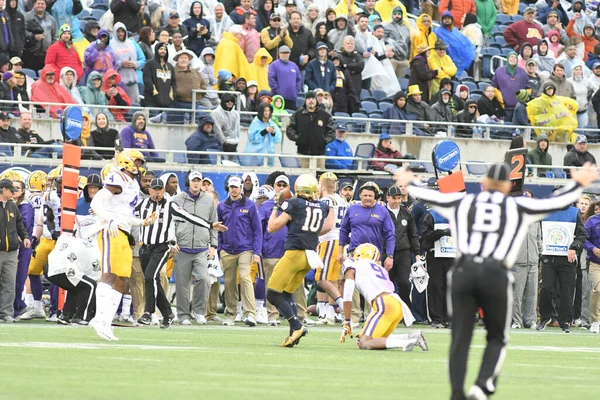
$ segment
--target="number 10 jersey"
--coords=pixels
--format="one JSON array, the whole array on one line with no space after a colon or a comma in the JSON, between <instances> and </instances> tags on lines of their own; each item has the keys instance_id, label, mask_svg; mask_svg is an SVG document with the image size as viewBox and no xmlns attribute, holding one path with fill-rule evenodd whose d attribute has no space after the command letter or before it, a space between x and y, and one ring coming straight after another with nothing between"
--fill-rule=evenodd
<instances>
[{"instance_id":1,"label":"number 10 jersey","mask_svg":"<svg viewBox=\"0 0 600 400\"><path fill-rule=\"evenodd\" d=\"M323 202L317 201L310 201L297 197L288 200L283 203L281 207L282 211L290 215L291 219L288 223L288 233L284 249L287 250L316 250L319 240L319 235L325 220L330 212L329 206Z\"/></svg>"},{"instance_id":2,"label":"number 10 jersey","mask_svg":"<svg viewBox=\"0 0 600 400\"><path fill-rule=\"evenodd\" d=\"M370 260L360 260L347 259L343 262L342 271L345 274L347 270L354 269L355 273L355 287L366 300L370 303L378 296L383 293L393 294L395 288L389 277L388 271L378 264Z\"/></svg>"}]
</instances>

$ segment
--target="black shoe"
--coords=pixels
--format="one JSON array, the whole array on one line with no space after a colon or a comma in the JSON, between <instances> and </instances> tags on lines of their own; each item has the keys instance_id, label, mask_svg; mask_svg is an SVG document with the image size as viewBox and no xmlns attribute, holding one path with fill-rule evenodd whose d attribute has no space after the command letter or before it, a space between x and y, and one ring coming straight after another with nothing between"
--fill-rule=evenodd
<instances>
[{"instance_id":1,"label":"black shoe","mask_svg":"<svg viewBox=\"0 0 600 400\"><path fill-rule=\"evenodd\" d=\"M442 323L438 322L432 322L431 324L431 328L436 329L440 329L445 327Z\"/></svg>"},{"instance_id":2,"label":"black shoe","mask_svg":"<svg viewBox=\"0 0 600 400\"><path fill-rule=\"evenodd\" d=\"M160 327L162 329L169 329L175 320L175 316L174 313L163 319L163 322Z\"/></svg>"},{"instance_id":3,"label":"black shoe","mask_svg":"<svg viewBox=\"0 0 600 400\"><path fill-rule=\"evenodd\" d=\"M147 326L151 324L152 320L151 315L148 313L144 313L138 320L137 322L142 325L146 325Z\"/></svg>"},{"instance_id":4,"label":"black shoe","mask_svg":"<svg viewBox=\"0 0 600 400\"><path fill-rule=\"evenodd\" d=\"M84 320L80 318L74 318L72 319L71 320L71 325L80 325L84 326L88 325L88 321Z\"/></svg>"},{"instance_id":5,"label":"black shoe","mask_svg":"<svg viewBox=\"0 0 600 400\"><path fill-rule=\"evenodd\" d=\"M542 319L537 325L536 329L537 331L541 331L545 330L546 326L551 322L551 319L545 319L547 320Z\"/></svg>"},{"instance_id":6,"label":"black shoe","mask_svg":"<svg viewBox=\"0 0 600 400\"><path fill-rule=\"evenodd\" d=\"M570 325L569 323L565 323L562 328L563 332L564 333L568 334L572 333L570 329Z\"/></svg>"},{"instance_id":7,"label":"black shoe","mask_svg":"<svg viewBox=\"0 0 600 400\"><path fill-rule=\"evenodd\" d=\"M63 313L61 313L61 314L57 319L57 324L64 325L70 325L71 321L71 317L67 316Z\"/></svg>"}]
</instances>

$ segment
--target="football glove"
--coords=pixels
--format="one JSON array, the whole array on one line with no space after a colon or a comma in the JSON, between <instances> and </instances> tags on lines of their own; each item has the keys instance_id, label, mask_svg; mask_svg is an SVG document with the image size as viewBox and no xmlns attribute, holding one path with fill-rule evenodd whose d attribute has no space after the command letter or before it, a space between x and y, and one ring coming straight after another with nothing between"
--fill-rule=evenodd
<instances>
[{"instance_id":1,"label":"football glove","mask_svg":"<svg viewBox=\"0 0 600 400\"><path fill-rule=\"evenodd\" d=\"M110 220L107 228L109 232L110 237L117 237L119 233L119 229L117 224L114 220Z\"/></svg>"},{"instance_id":2,"label":"football glove","mask_svg":"<svg viewBox=\"0 0 600 400\"><path fill-rule=\"evenodd\" d=\"M345 343L346 337L348 334L352 339L353 337L353 335L351 327L351 322L349 321L345 321L343 325L343 328L342 333L340 339L340 343Z\"/></svg>"}]
</instances>

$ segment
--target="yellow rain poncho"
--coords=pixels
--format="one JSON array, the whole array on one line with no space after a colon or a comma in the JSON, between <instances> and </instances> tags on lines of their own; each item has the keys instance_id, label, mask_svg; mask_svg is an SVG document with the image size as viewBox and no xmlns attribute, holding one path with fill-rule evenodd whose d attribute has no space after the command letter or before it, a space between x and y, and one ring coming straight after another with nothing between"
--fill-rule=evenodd
<instances>
[{"instance_id":1,"label":"yellow rain poncho","mask_svg":"<svg viewBox=\"0 0 600 400\"><path fill-rule=\"evenodd\" d=\"M576 100L567 97L555 95L551 97L543 93L541 96L530 101L527 105L527 114L532 126L537 127L541 126L546 127L555 127L558 129L552 130L543 130L535 129L537 135L544 133L548 136L549 141L557 142L574 141L577 135L574 132L578 125L576 115L578 108L578 104Z\"/></svg>"},{"instance_id":2,"label":"yellow rain poncho","mask_svg":"<svg viewBox=\"0 0 600 400\"><path fill-rule=\"evenodd\" d=\"M270 91L270 87L268 83L268 69L273 60L272 56L269 53L263 46L257 52L254 57L253 63L251 65L252 71L252 75L253 79L257 81L258 87L258 91L266 90ZM262 57L267 57L266 61L263 65Z\"/></svg>"},{"instance_id":3,"label":"yellow rain poncho","mask_svg":"<svg viewBox=\"0 0 600 400\"><path fill-rule=\"evenodd\" d=\"M416 23L417 29L413 29L411 32L411 48L410 61L417 55L416 52L417 47L421 44L425 44L429 46L433 51L437 38L436 34L433 31L433 24L431 24L429 28L425 27L422 22L424 16L428 17L432 21L434 20L428 14L422 14L417 18Z\"/></svg>"},{"instance_id":4,"label":"yellow rain poncho","mask_svg":"<svg viewBox=\"0 0 600 400\"><path fill-rule=\"evenodd\" d=\"M375 6L375 10L380 14L382 18L382 22L386 22L391 20L392 16L392 12L395 7L401 7L403 12L403 22L408 25L407 22L407 14L406 7L398 0L378 0ZM336 10L337 13L337 7Z\"/></svg>"},{"instance_id":5,"label":"yellow rain poncho","mask_svg":"<svg viewBox=\"0 0 600 400\"><path fill-rule=\"evenodd\" d=\"M221 70L226 70L232 73L237 78L243 77L247 80L252 79L252 73L250 64L249 64L245 55L238 43L239 39L229 32L224 32L221 40L218 44L215 51L215 61L213 67L216 74Z\"/></svg>"}]
</instances>

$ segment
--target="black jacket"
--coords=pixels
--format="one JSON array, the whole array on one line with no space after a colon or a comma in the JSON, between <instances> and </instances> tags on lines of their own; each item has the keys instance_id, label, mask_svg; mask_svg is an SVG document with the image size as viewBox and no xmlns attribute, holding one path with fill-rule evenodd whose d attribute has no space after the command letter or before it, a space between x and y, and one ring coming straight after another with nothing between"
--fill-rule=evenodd
<instances>
[{"instance_id":1,"label":"black jacket","mask_svg":"<svg viewBox=\"0 0 600 400\"><path fill-rule=\"evenodd\" d=\"M430 91L429 89L431 81L437 76L438 72L437 70L430 70L429 68L427 59L423 55L418 55L410 62L410 69L409 86L418 85L420 90L422 93L422 99L429 102L430 98Z\"/></svg>"},{"instance_id":2,"label":"black jacket","mask_svg":"<svg viewBox=\"0 0 600 400\"><path fill-rule=\"evenodd\" d=\"M172 107L173 101L170 96L171 91L174 97L176 93L175 76L174 68L167 60L165 65L161 66L160 58L158 55L158 51L161 46L155 46L155 57L143 67L144 95L144 105L148 107ZM164 59L168 60L169 56L168 51ZM155 96L154 92L154 88L158 92Z\"/></svg>"},{"instance_id":3,"label":"black jacket","mask_svg":"<svg viewBox=\"0 0 600 400\"><path fill-rule=\"evenodd\" d=\"M138 0L111 0L110 5L110 9L114 16L114 23L121 22L126 26L128 32L138 33L142 26L140 15L141 2Z\"/></svg>"},{"instance_id":4,"label":"black jacket","mask_svg":"<svg viewBox=\"0 0 600 400\"><path fill-rule=\"evenodd\" d=\"M346 69L346 71L350 73L350 77L352 80L354 90L359 93L362 86L362 72L364 68L365 64L364 58L359 54L355 51L352 53L347 53L343 51L341 52L336 52L336 55L339 55L342 64Z\"/></svg>"},{"instance_id":5,"label":"black jacket","mask_svg":"<svg viewBox=\"0 0 600 400\"><path fill-rule=\"evenodd\" d=\"M293 114L290 119L290 124L286 131L287 137L292 141L296 142L298 153L304 155L325 155L325 149L326 145L335 139L335 133L333 117L327 111L317 108L312 114L303 106Z\"/></svg>"},{"instance_id":6,"label":"black jacket","mask_svg":"<svg viewBox=\"0 0 600 400\"><path fill-rule=\"evenodd\" d=\"M27 143L28 138L21 134L13 127L9 126L7 130L0 129L0 141L7 143L12 143L16 144L20 143L23 144Z\"/></svg>"},{"instance_id":7,"label":"black jacket","mask_svg":"<svg viewBox=\"0 0 600 400\"><path fill-rule=\"evenodd\" d=\"M395 226L395 246L394 251L396 252L406 250L410 250L415 254L420 254L419 238L415 222L411 212L403 206L400 206L398 216L397 218L394 213L388 209L393 222Z\"/></svg>"},{"instance_id":8,"label":"black jacket","mask_svg":"<svg viewBox=\"0 0 600 400\"><path fill-rule=\"evenodd\" d=\"M596 164L595 158L588 150L584 153L580 153L576 151L574 147L565 155L563 162L563 166L581 167L586 162L590 162Z\"/></svg>"},{"instance_id":9,"label":"black jacket","mask_svg":"<svg viewBox=\"0 0 600 400\"><path fill-rule=\"evenodd\" d=\"M14 100L12 98L12 92L11 90L5 82L0 82L0 100L10 101ZM9 103L1 103L0 106L0 110L10 112L16 110L16 105Z\"/></svg>"},{"instance_id":10,"label":"black jacket","mask_svg":"<svg viewBox=\"0 0 600 400\"><path fill-rule=\"evenodd\" d=\"M586 239L586 231L584 223L582 217L581 212L577 212L577 218L576 225L574 233L574 238L569 248L571 250L575 250L579 258L583 250Z\"/></svg>"},{"instance_id":11,"label":"black jacket","mask_svg":"<svg viewBox=\"0 0 600 400\"><path fill-rule=\"evenodd\" d=\"M37 144L51 144L55 142L54 140L44 141L42 137L35 132L34 130L26 131L21 128L20 127L17 131L18 136L24 140L24 143ZM39 148L30 148L24 147L23 152L29 151L34 152L41 149Z\"/></svg>"},{"instance_id":12,"label":"black jacket","mask_svg":"<svg viewBox=\"0 0 600 400\"><path fill-rule=\"evenodd\" d=\"M18 209L18 206L12 201L5 202L7 203L0 202L0 251L7 252L19 250L18 249L22 240L29 239L29 236L24 226L21 214Z\"/></svg>"},{"instance_id":13,"label":"black jacket","mask_svg":"<svg viewBox=\"0 0 600 400\"><path fill-rule=\"evenodd\" d=\"M11 40L10 47L10 56L16 56L21 57L23 50L25 46L26 32L25 27L25 18L23 14L16 8L10 8L10 1L6 3L5 15L6 13L8 15Z\"/></svg>"},{"instance_id":14,"label":"black jacket","mask_svg":"<svg viewBox=\"0 0 600 400\"><path fill-rule=\"evenodd\" d=\"M104 147L108 150L98 150L97 153L101 155L105 159L110 159L114 157L114 153L115 141L119 138L119 134L117 130L111 128L100 131L99 129L91 131L91 137L96 147Z\"/></svg>"},{"instance_id":15,"label":"black jacket","mask_svg":"<svg viewBox=\"0 0 600 400\"><path fill-rule=\"evenodd\" d=\"M423 220L422 231L420 242L421 248L425 251L429 251L434 249L434 243L442 237L451 235L450 229L434 229L434 222L432 214L429 212L427 212Z\"/></svg>"},{"instance_id":16,"label":"black jacket","mask_svg":"<svg viewBox=\"0 0 600 400\"><path fill-rule=\"evenodd\" d=\"M302 25L297 33L292 31L291 26L288 29L288 33L293 43L290 56L290 61L294 62L303 71L308 64L309 63L302 65L299 60L300 55L309 55L309 61L316 57L316 44L315 39L309 29L305 29Z\"/></svg>"}]
</instances>

